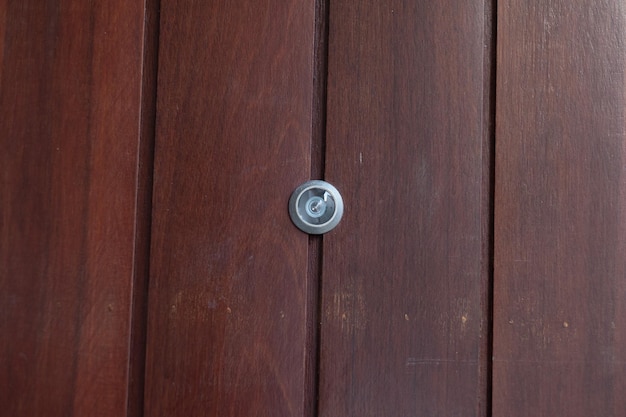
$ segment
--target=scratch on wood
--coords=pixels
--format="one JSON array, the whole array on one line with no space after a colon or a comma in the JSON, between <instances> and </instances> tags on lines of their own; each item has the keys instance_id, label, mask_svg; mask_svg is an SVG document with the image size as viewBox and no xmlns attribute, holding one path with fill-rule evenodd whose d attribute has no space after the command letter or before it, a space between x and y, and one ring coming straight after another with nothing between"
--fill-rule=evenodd
<instances>
[{"instance_id":1,"label":"scratch on wood","mask_svg":"<svg viewBox=\"0 0 626 417\"><path fill-rule=\"evenodd\" d=\"M418 366L439 365L451 363L464 364L477 364L479 361L472 359L460 360L462 359L449 359L427 358L420 358L410 357L406 359L405 367L409 368Z\"/></svg>"}]
</instances>

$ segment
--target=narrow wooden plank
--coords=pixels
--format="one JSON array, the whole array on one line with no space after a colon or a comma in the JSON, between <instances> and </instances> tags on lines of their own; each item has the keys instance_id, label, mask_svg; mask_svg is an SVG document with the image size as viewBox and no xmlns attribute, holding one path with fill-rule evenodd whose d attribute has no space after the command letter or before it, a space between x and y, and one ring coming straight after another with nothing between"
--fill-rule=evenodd
<instances>
[{"instance_id":1,"label":"narrow wooden plank","mask_svg":"<svg viewBox=\"0 0 626 417\"><path fill-rule=\"evenodd\" d=\"M626 174L625 92L626 58L626 6L620 1L557 0L543 3L499 1L497 116L497 140L494 347L494 416L585 416L623 416L626 408Z\"/></svg>"},{"instance_id":2,"label":"narrow wooden plank","mask_svg":"<svg viewBox=\"0 0 626 417\"><path fill-rule=\"evenodd\" d=\"M486 10L482 1L464 2L331 1L326 178L341 190L346 204L344 219L337 229L324 237L323 295L321 349L320 416L340 416L475 416L484 414L485 398L484 351L487 347L486 287L488 282L487 235L489 212L483 196L490 183L483 175L489 128L483 121L488 73L484 51L489 42L484 35Z\"/></svg>"},{"instance_id":3,"label":"narrow wooden plank","mask_svg":"<svg viewBox=\"0 0 626 417\"><path fill-rule=\"evenodd\" d=\"M3 415L28 416L126 416L135 222L144 14L143 1L76 2L72 1L45 2L26 0L17 2L1 2L0 83L0 303L3 312L0 316L0 400Z\"/></svg>"},{"instance_id":4,"label":"narrow wooden plank","mask_svg":"<svg viewBox=\"0 0 626 417\"><path fill-rule=\"evenodd\" d=\"M162 1L161 18L155 181L149 307L146 401L146 416L302 416L309 390L305 386L308 238L291 224L286 205L293 189L309 177L312 100L314 5L306 0L278 0L254 3L238 1L190 2Z\"/></svg>"}]
</instances>

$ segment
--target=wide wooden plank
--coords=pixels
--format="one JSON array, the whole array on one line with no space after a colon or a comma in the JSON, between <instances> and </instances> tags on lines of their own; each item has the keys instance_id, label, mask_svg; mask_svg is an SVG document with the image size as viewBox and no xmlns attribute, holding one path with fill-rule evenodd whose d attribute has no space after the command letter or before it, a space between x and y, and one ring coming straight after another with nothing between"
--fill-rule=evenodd
<instances>
[{"instance_id":1,"label":"wide wooden plank","mask_svg":"<svg viewBox=\"0 0 626 417\"><path fill-rule=\"evenodd\" d=\"M489 128L483 115L488 106L488 38L484 35L487 11L482 1L467 2L388 1L332 1L330 7L328 113L326 179L338 186L344 197L346 211L339 227L324 237L323 291L320 381L320 416L395 416L476 416L485 413L487 328L488 236L488 146Z\"/></svg>"},{"instance_id":2,"label":"wide wooden plank","mask_svg":"<svg viewBox=\"0 0 626 417\"><path fill-rule=\"evenodd\" d=\"M308 237L291 224L286 205L294 187L309 178L312 118L314 4L300 0L279 0L255 3L239 1L187 2L161 1L161 19L157 127L146 382L146 416L238 416L303 416L309 390L305 385L307 302Z\"/></svg>"},{"instance_id":3,"label":"wide wooden plank","mask_svg":"<svg viewBox=\"0 0 626 417\"><path fill-rule=\"evenodd\" d=\"M625 129L626 7L622 1L557 0L549 2L499 1L498 32L497 141L495 220L494 402L493 415L500 417L533 416L623 416L626 409L626 212L626 134Z\"/></svg>"},{"instance_id":4,"label":"wide wooden plank","mask_svg":"<svg viewBox=\"0 0 626 417\"><path fill-rule=\"evenodd\" d=\"M134 270L136 199L144 19L144 1L77 2L66 0L51 2L27 0L0 2L0 306L0 402L3 416L125 416L127 407L131 300Z\"/></svg>"}]
</instances>

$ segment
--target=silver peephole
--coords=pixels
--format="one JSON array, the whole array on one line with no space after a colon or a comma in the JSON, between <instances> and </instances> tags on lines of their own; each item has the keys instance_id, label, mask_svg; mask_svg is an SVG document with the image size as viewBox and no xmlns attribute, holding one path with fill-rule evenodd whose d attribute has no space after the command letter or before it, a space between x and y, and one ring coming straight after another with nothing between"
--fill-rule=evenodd
<instances>
[{"instance_id":1,"label":"silver peephole","mask_svg":"<svg viewBox=\"0 0 626 417\"><path fill-rule=\"evenodd\" d=\"M343 214L343 200L338 190L332 185L324 181L318 180L312 180L301 185L292 193L289 203L289 213L294 224L303 231L310 234L323 234L333 229L339 222Z\"/></svg>"}]
</instances>

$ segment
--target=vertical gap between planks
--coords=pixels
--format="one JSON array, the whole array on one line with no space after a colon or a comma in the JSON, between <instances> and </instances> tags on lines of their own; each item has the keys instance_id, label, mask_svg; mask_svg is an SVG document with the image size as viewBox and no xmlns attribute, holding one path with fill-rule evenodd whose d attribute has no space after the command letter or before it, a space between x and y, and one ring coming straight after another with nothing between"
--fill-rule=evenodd
<instances>
[{"instance_id":1,"label":"vertical gap between planks","mask_svg":"<svg viewBox=\"0 0 626 417\"><path fill-rule=\"evenodd\" d=\"M324 179L325 166L327 80L328 68L328 36L329 0L315 0L314 64L312 116L311 157L311 179ZM319 235L309 235L308 292L308 335L306 369L307 402L305 406L306 416L314 417L318 415L319 364L320 358L320 338L321 296L323 256L323 237Z\"/></svg>"},{"instance_id":2,"label":"vertical gap between planks","mask_svg":"<svg viewBox=\"0 0 626 417\"><path fill-rule=\"evenodd\" d=\"M497 0L485 0L485 102L485 124L486 130L484 148L484 185L486 198L484 199L486 222L486 237L487 247L485 255L486 259L486 312L487 316L486 320L487 328L485 354L483 358L485 370L484 384L485 400L484 415L492 417L493 366L494 318L494 282L495 242L495 186L496 138L496 106L497 66Z\"/></svg>"},{"instance_id":3,"label":"vertical gap between planks","mask_svg":"<svg viewBox=\"0 0 626 417\"><path fill-rule=\"evenodd\" d=\"M328 63L328 0L316 0L315 9L315 28L314 51L313 106L311 152L311 179L323 179L325 167L326 122L327 81Z\"/></svg>"},{"instance_id":4,"label":"vertical gap between planks","mask_svg":"<svg viewBox=\"0 0 626 417\"><path fill-rule=\"evenodd\" d=\"M153 178L154 172L154 153L156 129L156 105L159 37L159 20L160 0L145 0L145 9L142 72L141 105L141 118L137 168L137 185L135 223L134 268L132 288L132 305L130 323L131 336L129 350L129 384L127 392L127 417L144 417L144 401L148 298L152 211Z\"/></svg>"},{"instance_id":5,"label":"vertical gap between planks","mask_svg":"<svg viewBox=\"0 0 626 417\"><path fill-rule=\"evenodd\" d=\"M320 338L320 305L322 262L323 240L321 236L315 236L311 235L309 239L308 290L308 318L307 322L308 338L306 349L307 358L306 359L306 392L305 417L317 417L318 413L319 382Z\"/></svg>"}]
</instances>

